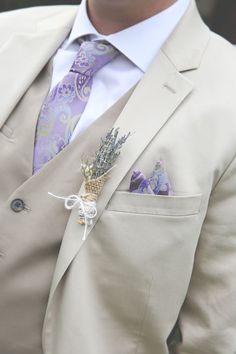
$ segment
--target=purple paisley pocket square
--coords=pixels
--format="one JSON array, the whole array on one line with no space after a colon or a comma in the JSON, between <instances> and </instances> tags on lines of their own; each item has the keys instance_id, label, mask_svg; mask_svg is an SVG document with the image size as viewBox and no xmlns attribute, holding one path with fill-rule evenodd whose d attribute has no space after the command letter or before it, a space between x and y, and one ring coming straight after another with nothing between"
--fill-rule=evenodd
<instances>
[{"instance_id":1,"label":"purple paisley pocket square","mask_svg":"<svg viewBox=\"0 0 236 354\"><path fill-rule=\"evenodd\" d=\"M149 194L158 195L165 195L163 196L173 195L173 193L167 172L166 172L163 161L161 160L156 163L155 168L150 177L148 179L140 170L135 170L132 175L130 185L129 191L133 193Z\"/></svg>"}]
</instances>

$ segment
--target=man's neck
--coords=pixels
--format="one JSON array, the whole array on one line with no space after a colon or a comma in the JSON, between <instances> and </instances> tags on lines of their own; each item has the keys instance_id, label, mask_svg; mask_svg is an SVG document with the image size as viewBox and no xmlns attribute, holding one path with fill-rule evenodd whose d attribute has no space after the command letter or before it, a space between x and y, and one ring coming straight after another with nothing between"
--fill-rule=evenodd
<instances>
[{"instance_id":1,"label":"man's neck","mask_svg":"<svg viewBox=\"0 0 236 354\"><path fill-rule=\"evenodd\" d=\"M98 32L102 34L107 35L118 32L145 20L166 9L176 2L178 0L109 0L87 0L87 6L88 14L91 22Z\"/></svg>"}]
</instances>

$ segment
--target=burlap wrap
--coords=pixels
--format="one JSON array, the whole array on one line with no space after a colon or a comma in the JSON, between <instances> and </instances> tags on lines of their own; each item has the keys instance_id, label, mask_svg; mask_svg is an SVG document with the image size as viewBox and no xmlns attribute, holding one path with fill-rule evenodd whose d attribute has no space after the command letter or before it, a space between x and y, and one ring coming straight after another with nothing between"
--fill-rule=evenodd
<instances>
[{"instance_id":1,"label":"burlap wrap","mask_svg":"<svg viewBox=\"0 0 236 354\"><path fill-rule=\"evenodd\" d=\"M81 199L82 198L84 202L94 202L96 203L98 197L101 192L106 181L108 177L107 178L107 174L104 174L96 179L87 181L85 183L85 194L81 195ZM82 216L80 216L78 220L78 223L82 225L86 224L85 223L85 218Z\"/></svg>"},{"instance_id":2,"label":"burlap wrap","mask_svg":"<svg viewBox=\"0 0 236 354\"><path fill-rule=\"evenodd\" d=\"M93 201L96 201L103 188L104 185L107 179L107 175L103 175L96 179L87 181L85 183L85 193L86 191L85 200Z\"/></svg>"}]
</instances>

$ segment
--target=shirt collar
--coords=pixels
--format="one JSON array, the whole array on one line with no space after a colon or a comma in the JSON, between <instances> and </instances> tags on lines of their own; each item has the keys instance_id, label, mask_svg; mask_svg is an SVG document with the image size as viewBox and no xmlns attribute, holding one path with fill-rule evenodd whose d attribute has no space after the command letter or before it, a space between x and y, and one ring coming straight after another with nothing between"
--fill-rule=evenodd
<instances>
[{"instance_id":1,"label":"shirt collar","mask_svg":"<svg viewBox=\"0 0 236 354\"><path fill-rule=\"evenodd\" d=\"M186 11L189 5L191 0L177 0L175 3L165 10L139 23L121 31L107 36L99 34L92 24L88 16L87 11L86 0L82 0L79 10L70 35L66 44L66 49L78 38L82 36L89 35L95 39L102 39L107 41L115 47L125 56L144 72L145 72L155 56L176 27Z\"/></svg>"}]
</instances>

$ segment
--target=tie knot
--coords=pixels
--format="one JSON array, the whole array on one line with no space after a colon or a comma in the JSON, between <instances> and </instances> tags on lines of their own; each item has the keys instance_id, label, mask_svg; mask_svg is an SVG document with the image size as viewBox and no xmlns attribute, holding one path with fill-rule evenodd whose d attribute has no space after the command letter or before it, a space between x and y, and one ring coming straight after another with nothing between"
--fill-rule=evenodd
<instances>
[{"instance_id":1,"label":"tie knot","mask_svg":"<svg viewBox=\"0 0 236 354\"><path fill-rule=\"evenodd\" d=\"M91 76L100 69L107 64L112 60L118 55L118 51L110 44L106 42L96 41L83 41L80 47L79 51L73 64L71 68L72 72L80 73L86 75Z\"/></svg>"}]
</instances>

